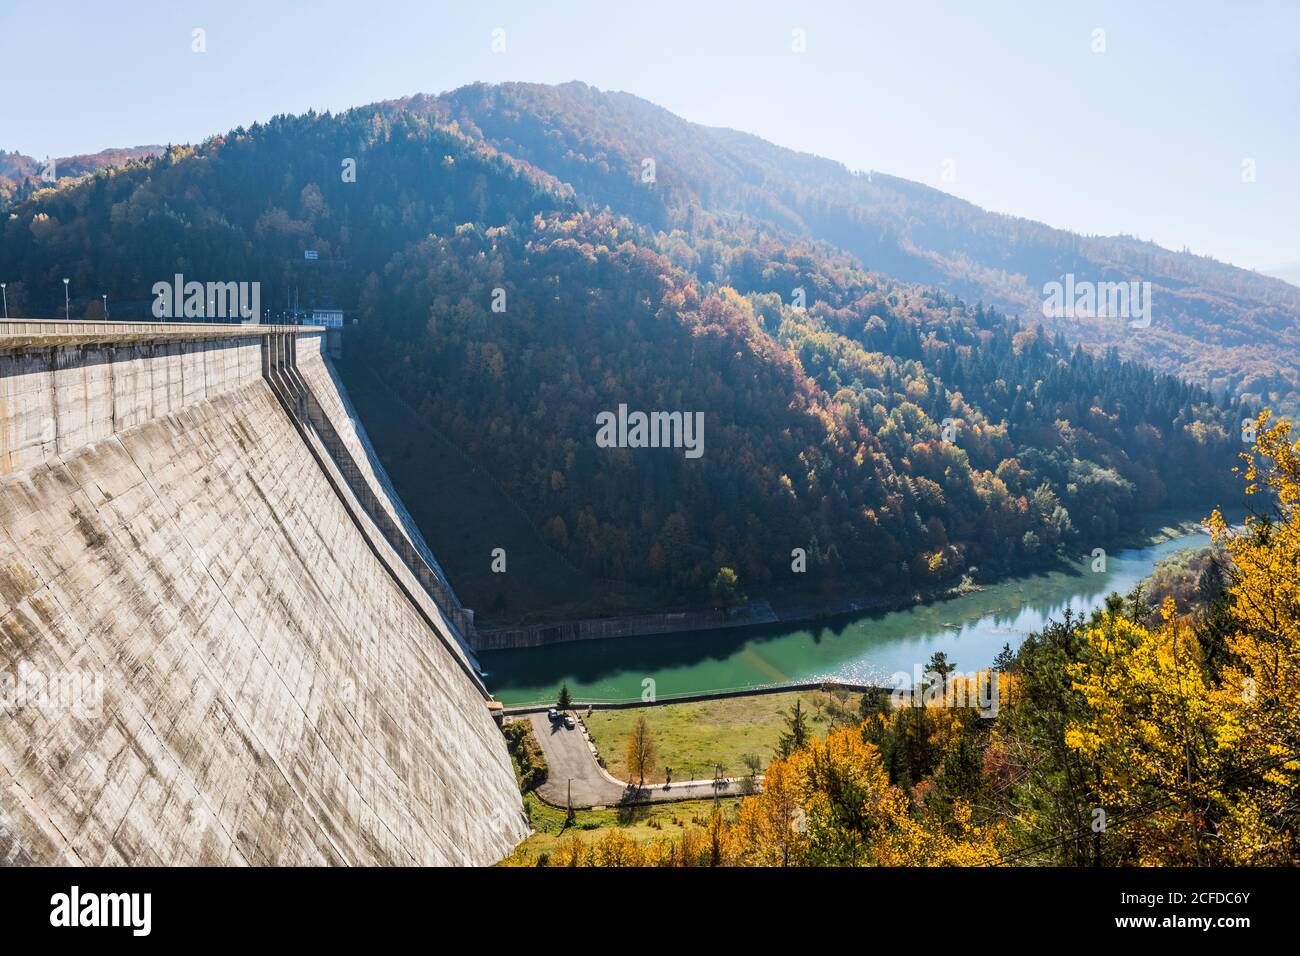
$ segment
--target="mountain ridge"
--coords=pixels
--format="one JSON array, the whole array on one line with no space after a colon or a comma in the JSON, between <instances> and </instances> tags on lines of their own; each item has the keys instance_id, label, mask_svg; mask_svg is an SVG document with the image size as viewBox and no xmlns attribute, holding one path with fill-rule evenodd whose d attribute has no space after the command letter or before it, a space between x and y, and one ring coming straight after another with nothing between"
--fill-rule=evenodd
<instances>
[{"instance_id":1,"label":"mountain ridge","mask_svg":"<svg viewBox=\"0 0 1300 956\"><path fill-rule=\"evenodd\" d=\"M63 307L62 276L71 276L77 311L94 315L102 291L120 317L158 281L175 275L261 282L265 304L299 288L307 305L338 303L350 314L347 349L378 370L404 403L486 470L555 549L590 575L660 588L701 603L730 604L746 591L794 585L809 593L898 593L1011 571L1102 546L1141 513L1168 507L1212 507L1228 495L1244 406L1110 353L1071 348L1062 336L934 289L865 271L855 257L823 240L794 237L766 219L705 209L688 175L668 163L653 184L628 174L639 144L611 138L588 154L569 150L562 139L578 120L537 110L517 119L485 113L496 146L467 115L453 124L447 104L423 102L275 119L32 196L0 219L0 257L11 275L11 307L51 310ZM598 449L595 416L621 405L705 414L705 454L695 461L673 450ZM509 546L511 571L466 594L454 566L446 570L467 603L487 613L525 601L510 582L532 571ZM413 453L399 441L379 452L405 497L404 463ZM781 216L782 198L745 187L749 200ZM505 143L509 130L546 131L541 143ZM504 542L474 539L463 553L485 557ZM595 208L598 193L625 211ZM421 527L436 552L440 535ZM358 176L340 176L351 158Z\"/></svg>"},{"instance_id":2,"label":"mountain ridge","mask_svg":"<svg viewBox=\"0 0 1300 956\"><path fill-rule=\"evenodd\" d=\"M579 82L550 87L534 84L471 85L436 96L419 95L376 105L426 112L480 135L487 143L547 168L564 170L581 196L664 230L688 224L692 205L710 212L757 217L799 239L825 241L854 256L867 269L899 280L941 287L966 300L985 303L1065 333L1069 340L1098 348L1116 347L1123 355L1187 377L1220 393L1232 392L1293 412L1300 401L1300 375L1293 357L1300 349L1300 289L1273 277L1128 236L1084 236L1021 217L986 210L932 187L881 173L856 174L834 160L786 149L745 132L693 124L632 93L605 93ZM1069 273L1083 281L1151 280L1158 307L1153 327L1134 337L1121 321L1052 319L1042 313L1042 286ZM623 183L645 157L656 158L657 190L627 191ZM524 120L550 127L539 141ZM704 149L689 136L703 137L719 150Z\"/></svg>"}]
</instances>

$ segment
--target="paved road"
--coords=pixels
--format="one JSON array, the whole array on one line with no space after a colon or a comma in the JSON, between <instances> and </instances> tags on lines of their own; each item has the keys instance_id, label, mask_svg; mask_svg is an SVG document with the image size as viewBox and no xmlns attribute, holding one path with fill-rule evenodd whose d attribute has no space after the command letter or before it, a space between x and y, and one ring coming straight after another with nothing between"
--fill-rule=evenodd
<instances>
[{"instance_id":1,"label":"paved road","mask_svg":"<svg viewBox=\"0 0 1300 956\"><path fill-rule=\"evenodd\" d=\"M623 800L628 788L604 772L595 761L580 724L573 729L566 728L563 723L551 724L546 713L536 713L528 716L547 760L548 770L547 781L539 789L539 794L546 802L562 807L567 805L571 780L572 805L576 808L618 804Z\"/></svg>"},{"instance_id":2,"label":"paved road","mask_svg":"<svg viewBox=\"0 0 1300 956\"><path fill-rule=\"evenodd\" d=\"M546 757L548 766L548 780L537 790L542 799L553 805L563 807L568 804L570 780L572 788L572 806L577 809L632 803L664 802L711 798L716 794L726 796L740 796L740 783L732 780L716 786L713 780L675 782L670 785L657 785L638 788L612 777L597 762L579 721L574 729L568 729L561 723L552 725L544 712L527 715Z\"/></svg>"}]
</instances>

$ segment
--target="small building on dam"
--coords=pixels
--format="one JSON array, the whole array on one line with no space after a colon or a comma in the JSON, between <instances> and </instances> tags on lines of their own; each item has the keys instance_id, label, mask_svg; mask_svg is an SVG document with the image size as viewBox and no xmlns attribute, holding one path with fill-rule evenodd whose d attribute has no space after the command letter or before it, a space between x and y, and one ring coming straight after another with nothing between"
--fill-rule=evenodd
<instances>
[{"instance_id":1,"label":"small building on dam","mask_svg":"<svg viewBox=\"0 0 1300 956\"><path fill-rule=\"evenodd\" d=\"M528 831L511 764L467 640L472 623L378 464L325 355L320 328L204 324L13 321L0 323L0 864L255 865L471 865L492 863L509 854Z\"/></svg>"}]
</instances>

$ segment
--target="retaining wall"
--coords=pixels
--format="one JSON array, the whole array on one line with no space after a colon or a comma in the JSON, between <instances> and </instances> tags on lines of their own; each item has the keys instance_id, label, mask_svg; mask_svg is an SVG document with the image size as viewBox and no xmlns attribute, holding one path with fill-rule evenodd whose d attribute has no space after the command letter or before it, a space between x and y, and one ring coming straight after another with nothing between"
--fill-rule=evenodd
<instances>
[{"instance_id":1,"label":"retaining wall","mask_svg":"<svg viewBox=\"0 0 1300 956\"><path fill-rule=\"evenodd\" d=\"M659 613L572 621L507 628L474 630L471 640L476 651L489 651L534 647L558 643L613 638L662 635L690 631L762 625L778 622L778 618L766 601L757 601L731 611L720 610Z\"/></svg>"}]
</instances>

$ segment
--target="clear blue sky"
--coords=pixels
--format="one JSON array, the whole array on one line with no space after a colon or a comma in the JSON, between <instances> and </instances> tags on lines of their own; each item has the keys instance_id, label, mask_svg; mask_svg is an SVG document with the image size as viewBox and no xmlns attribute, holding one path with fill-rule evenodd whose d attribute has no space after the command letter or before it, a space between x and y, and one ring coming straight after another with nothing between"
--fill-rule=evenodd
<instances>
[{"instance_id":1,"label":"clear blue sky","mask_svg":"<svg viewBox=\"0 0 1300 956\"><path fill-rule=\"evenodd\" d=\"M1004 2L680 3L661 1L580 3L321 0L317 2L145 0L128 2L0 0L5 88L0 97L0 147L46 157L152 142L188 142L282 112L337 109L416 92L440 92L477 80L580 81L639 94L693 121L747 130L784 145L935 185L984 206L1088 233L1129 233L1261 270L1300 262L1300 3ZM206 29L207 53L191 53L191 30ZM807 53L791 52L793 29L806 30ZM1242 183L1242 159L1255 160L1258 181ZM506 52L491 52L491 31L506 30ZM1094 28L1105 29L1106 52L1091 52ZM955 160L956 181L941 179L944 159Z\"/></svg>"}]
</instances>

